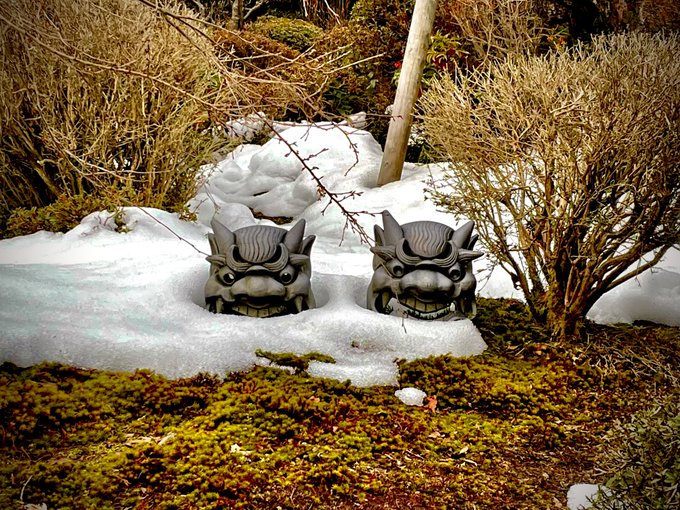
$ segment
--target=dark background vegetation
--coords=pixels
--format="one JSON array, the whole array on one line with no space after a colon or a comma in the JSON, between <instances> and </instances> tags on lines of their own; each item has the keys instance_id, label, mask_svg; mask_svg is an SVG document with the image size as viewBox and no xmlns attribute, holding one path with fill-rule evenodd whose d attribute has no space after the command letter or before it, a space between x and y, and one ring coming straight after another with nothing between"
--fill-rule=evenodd
<instances>
[{"instance_id":1,"label":"dark background vegetation","mask_svg":"<svg viewBox=\"0 0 680 510\"><path fill-rule=\"evenodd\" d=\"M224 121L259 110L281 120L339 118L361 111L368 112L368 128L382 144L390 117L385 113L393 98L414 2L410 0L307 0L296 2L269 0L243 0L245 20L241 32L226 30L232 17L232 1L186 0L184 5L169 3L154 14L145 0L108 0L98 7L87 1L21 1L3 4L0 13L2 36L2 64L0 126L0 232L4 238L41 229L63 231L73 227L81 217L94 210L129 205L152 206L180 212L196 187L198 168L229 143L211 136ZM526 0L527 16L543 30L535 51L543 51L600 33L636 29L654 31L679 28L680 20L673 1L626 1ZM444 0L440 1L424 76L424 87L433 76L460 68L474 68L497 50L474 42L484 36L484 18L498 16L500 1ZM109 36L92 39L88 34L98 31ZM121 9L129 13L128 17L110 14Z\"/></svg>"}]
</instances>

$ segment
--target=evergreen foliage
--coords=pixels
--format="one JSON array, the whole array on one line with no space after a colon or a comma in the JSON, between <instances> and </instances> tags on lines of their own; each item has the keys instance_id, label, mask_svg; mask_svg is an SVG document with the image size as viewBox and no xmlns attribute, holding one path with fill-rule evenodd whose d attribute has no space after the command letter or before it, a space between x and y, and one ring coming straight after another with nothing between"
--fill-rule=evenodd
<instances>
[{"instance_id":1,"label":"evergreen foliage","mask_svg":"<svg viewBox=\"0 0 680 510\"><path fill-rule=\"evenodd\" d=\"M305 51L312 47L316 41L322 37L324 33L322 29L309 22L303 20L297 19L266 17L261 17L256 22L249 26L250 30L265 35L273 40L283 43L298 51Z\"/></svg>"},{"instance_id":2,"label":"evergreen foliage","mask_svg":"<svg viewBox=\"0 0 680 510\"><path fill-rule=\"evenodd\" d=\"M680 506L680 492L677 487L680 482L680 400L675 396L660 398L653 406L634 415L630 421L618 421L609 433L600 463L611 477L606 484L606 489L601 491L593 506L593 510L617 510L623 508L627 510L677 510Z\"/></svg>"}]
</instances>

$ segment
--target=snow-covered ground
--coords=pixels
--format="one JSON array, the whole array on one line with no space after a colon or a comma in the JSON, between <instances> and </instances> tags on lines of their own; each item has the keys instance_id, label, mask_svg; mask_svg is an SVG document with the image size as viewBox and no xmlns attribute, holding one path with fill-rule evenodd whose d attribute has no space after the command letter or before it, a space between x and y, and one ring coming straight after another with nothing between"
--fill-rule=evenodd
<instances>
[{"instance_id":1,"label":"snow-covered ground","mask_svg":"<svg viewBox=\"0 0 680 510\"><path fill-rule=\"evenodd\" d=\"M567 505L570 510L586 510L591 507L591 502L596 499L600 490L607 491L606 487L601 486L594 484L576 484L571 486L567 494Z\"/></svg>"},{"instance_id":2,"label":"snow-covered ground","mask_svg":"<svg viewBox=\"0 0 680 510\"><path fill-rule=\"evenodd\" d=\"M171 377L191 375L203 371L219 373L245 369L263 361L255 356L256 349L304 354L315 351L334 357L336 364L312 362L310 373L346 380L361 386L396 383L396 358L412 359L433 354L475 355L486 347L476 327L468 320L453 322L426 322L376 314L365 308L365 294L372 270L370 249L350 230L344 230L345 220L338 207L318 198L317 185L290 149L294 148L333 193L358 192L341 203L350 211L366 211L357 218L370 236L382 210L388 209L400 223L429 219L458 227L451 215L440 212L423 196L424 180L441 175L441 167L405 164L402 181L377 188L375 184L382 154L379 144L365 131L326 126L293 126L281 133L287 144L275 138L263 146L244 145L219 164L192 203L200 218L196 223L181 222L176 215L152 209L127 208L123 213L128 233L117 233L110 214L102 211L86 217L79 226L65 234L41 232L0 242L0 360L26 365L48 360L101 369L126 370L149 368ZM248 206L270 216L287 216L307 220L306 234L318 236L312 250L312 285L318 307L297 315L265 319L211 314L203 308L203 289L210 265L204 258L210 252L206 236L213 214L232 230L268 220L255 220ZM676 250L658 267L605 296L592 311L591 318L605 322L628 322L639 319L680 325L680 257ZM487 270L485 258L475 262L481 296L520 296L503 272Z\"/></svg>"}]
</instances>

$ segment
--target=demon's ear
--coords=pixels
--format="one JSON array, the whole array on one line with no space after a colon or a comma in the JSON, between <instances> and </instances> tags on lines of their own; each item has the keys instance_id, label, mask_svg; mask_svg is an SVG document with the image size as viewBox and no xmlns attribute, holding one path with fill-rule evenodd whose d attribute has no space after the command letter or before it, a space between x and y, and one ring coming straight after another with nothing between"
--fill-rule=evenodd
<instances>
[{"instance_id":1,"label":"demon's ear","mask_svg":"<svg viewBox=\"0 0 680 510\"><path fill-rule=\"evenodd\" d=\"M214 254L207 257L206 256L206 260L210 262L211 266L211 274L215 273L223 266L227 265L226 258L226 254L218 254L212 253Z\"/></svg>"},{"instance_id":2,"label":"demon's ear","mask_svg":"<svg viewBox=\"0 0 680 510\"><path fill-rule=\"evenodd\" d=\"M213 233L209 233L208 235L208 239L212 255L215 255L219 253L219 249L217 243L217 242Z\"/></svg>"},{"instance_id":3,"label":"demon's ear","mask_svg":"<svg viewBox=\"0 0 680 510\"><path fill-rule=\"evenodd\" d=\"M290 253L300 253L300 249L301 250L304 233L306 223L304 219L300 219L285 235L283 241L284 244Z\"/></svg>"},{"instance_id":4,"label":"demon's ear","mask_svg":"<svg viewBox=\"0 0 680 510\"><path fill-rule=\"evenodd\" d=\"M388 211L384 210L382 214L384 229L384 245L396 245L397 242L404 237L403 229Z\"/></svg>"},{"instance_id":5,"label":"demon's ear","mask_svg":"<svg viewBox=\"0 0 680 510\"><path fill-rule=\"evenodd\" d=\"M213 230L214 234L209 234L208 238L211 248L212 254L225 253L229 247L235 244L235 235L225 226L214 217L211 221L211 226Z\"/></svg>"},{"instance_id":6,"label":"demon's ear","mask_svg":"<svg viewBox=\"0 0 680 510\"><path fill-rule=\"evenodd\" d=\"M312 246L316 238L316 236L315 235L311 235L303 239L300 253L301 253L308 256L308 258L311 254L311 252Z\"/></svg>"},{"instance_id":7,"label":"demon's ear","mask_svg":"<svg viewBox=\"0 0 680 510\"><path fill-rule=\"evenodd\" d=\"M385 242L384 237L384 231L380 226L376 225L374 227L374 231L375 245L378 246L384 246Z\"/></svg>"}]
</instances>

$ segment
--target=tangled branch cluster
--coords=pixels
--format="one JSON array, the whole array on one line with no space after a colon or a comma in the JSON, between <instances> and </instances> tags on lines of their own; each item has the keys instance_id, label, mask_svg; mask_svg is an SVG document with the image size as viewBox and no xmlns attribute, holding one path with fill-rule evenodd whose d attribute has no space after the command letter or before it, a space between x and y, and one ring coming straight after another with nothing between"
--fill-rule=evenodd
<instances>
[{"instance_id":1,"label":"tangled branch cluster","mask_svg":"<svg viewBox=\"0 0 680 510\"><path fill-rule=\"evenodd\" d=\"M592 44L539 57L517 55L495 64L434 84L422 102L426 135L453 164L445 182L431 187L434 198L447 209L477 221L481 239L524 294L535 316L551 323L556 336L578 323L601 295L654 265L680 238L680 63L677 58L680 40L676 35L627 34L596 39Z\"/></svg>"}]
</instances>

